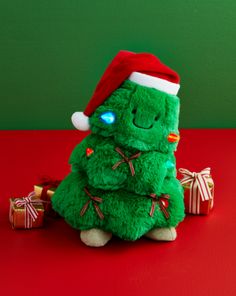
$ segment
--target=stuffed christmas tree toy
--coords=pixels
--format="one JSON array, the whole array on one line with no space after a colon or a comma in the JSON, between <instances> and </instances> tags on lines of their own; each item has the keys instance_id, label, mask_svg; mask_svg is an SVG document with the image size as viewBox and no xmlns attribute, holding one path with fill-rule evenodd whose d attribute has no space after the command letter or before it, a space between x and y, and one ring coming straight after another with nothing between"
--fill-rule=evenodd
<instances>
[{"instance_id":1,"label":"stuffed christmas tree toy","mask_svg":"<svg viewBox=\"0 0 236 296\"><path fill-rule=\"evenodd\" d=\"M75 127L80 130L92 130L90 134L73 150L69 162L71 166L71 173L62 181L52 199L53 207L72 227L81 230L80 236L82 241L89 246L103 246L110 240L113 234L125 240L135 240L143 236L156 240L171 241L177 237L175 228L184 217L183 191L179 182L176 178L176 172L174 152L177 146L179 138L178 130L179 100L177 93L180 87L178 74L165 65L154 55L147 53L136 53L125 51L120 51L108 66L97 86L93 95L84 112L77 112L72 115L72 121Z\"/></svg>"}]
</instances>

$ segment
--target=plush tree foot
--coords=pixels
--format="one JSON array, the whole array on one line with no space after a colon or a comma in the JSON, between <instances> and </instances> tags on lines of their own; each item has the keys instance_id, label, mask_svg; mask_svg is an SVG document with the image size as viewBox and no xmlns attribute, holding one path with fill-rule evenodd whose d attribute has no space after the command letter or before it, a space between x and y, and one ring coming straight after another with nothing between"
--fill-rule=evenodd
<instances>
[{"instance_id":1,"label":"plush tree foot","mask_svg":"<svg viewBox=\"0 0 236 296\"><path fill-rule=\"evenodd\" d=\"M100 229L92 228L93 229L85 230L81 231L80 236L82 242L88 246L93 247L101 247L107 244L107 243L112 237L112 233L106 232Z\"/></svg>"},{"instance_id":2,"label":"plush tree foot","mask_svg":"<svg viewBox=\"0 0 236 296\"><path fill-rule=\"evenodd\" d=\"M153 240L160 241L174 241L176 239L177 235L176 231L174 227L169 227L171 228L155 228L145 234L145 236Z\"/></svg>"}]
</instances>

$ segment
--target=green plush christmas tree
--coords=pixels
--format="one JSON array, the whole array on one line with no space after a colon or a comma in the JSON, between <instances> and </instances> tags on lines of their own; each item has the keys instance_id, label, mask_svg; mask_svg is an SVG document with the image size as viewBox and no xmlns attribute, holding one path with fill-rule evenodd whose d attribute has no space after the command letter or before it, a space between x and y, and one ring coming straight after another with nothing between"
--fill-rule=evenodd
<instances>
[{"instance_id":1,"label":"green plush christmas tree","mask_svg":"<svg viewBox=\"0 0 236 296\"><path fill-rule=\"evenodd\" d=\"M178 131L179 99L177 95L179 87L179 76L152 54L144 53L137 54L121 50L115 57L106 70L97 86L93 95L84 113L80 112L73 113L72 123L80 130L86 130L91 129L91 134L76 146L70 157L71 172L62 182L54 194L52 201L54 209L74 228L81 230L81 240L88 246L103 246L109 241L113 234L125 240L135 240L144 235L152 239L170 241L175 240L176 236L175 228L184 217L183 191L179 182L176 178L176 170L174 153L179 139Z\"/></svg>"}]
</instances>

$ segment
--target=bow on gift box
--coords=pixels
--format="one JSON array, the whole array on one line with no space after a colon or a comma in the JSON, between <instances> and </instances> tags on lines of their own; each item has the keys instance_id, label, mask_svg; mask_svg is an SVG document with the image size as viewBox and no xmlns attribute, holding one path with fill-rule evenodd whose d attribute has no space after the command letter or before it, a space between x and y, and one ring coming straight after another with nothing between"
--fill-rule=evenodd
<instances>
[{"instance_id":1,"label":"bow on gift box","mask_svg":"<svg viewBox=\"0 0 236 296\"><path fill-rule=\"evenodd\" d=\"M179 169L179 172L183 174L184 178L180 180L181 185L188 184L189 184L190 188L190 197L189 206L193 213L200 213L200 199L203 201L207 201L213 199L213 198L212 194L208 185L208 182L213 183L213 181L210 175L210 169L209 167L204 169L198 173L194 172L190 172L189 170L182 168Z\"/></svg>"},{"instance_id":2,"label":"bow on gift box","mask_svg":"<svg viewBox=\"0 0 236 296\"><path fill-rule=\"evenodd\" d=\"M39 199L32 199L35 195L35 193L34 192L30 192L27 197L20 198L15 200L15 203L16 207L20 207L24 206L25 212L25 228L32 228L32 223L37 220L38 214L38 213L34 206L35 205L41 205L42 203L43 202Z\"/></svg>"}]
</instances>

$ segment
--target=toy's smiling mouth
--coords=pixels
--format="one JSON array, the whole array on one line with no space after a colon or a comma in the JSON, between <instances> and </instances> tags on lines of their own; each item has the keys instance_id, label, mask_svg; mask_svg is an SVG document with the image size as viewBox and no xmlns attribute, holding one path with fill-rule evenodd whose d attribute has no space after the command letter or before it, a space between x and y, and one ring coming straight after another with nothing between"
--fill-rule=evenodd
<instances>
[{"instance_id":1,"label":"toy's smiling mouth","mask_svg":"<svg viewBox=\"0 0 236 296\"><path fill-rule=\"evenodd\" d=\"M153 125L152 123L149 127L144 127L139 125L136 123L135 122L135 117L133 120L133 124L137 127L143 129L150 129L154 126Z\"/></svg>"},{"instance_id":2,"label":"toy's smiling mouth","mask_svg":"<svg viewBox=\"0 0 236 296\"><path fill-rule=\"evenodd\" d=\"M147 130L152 128L155 122L159 120L160 116L160 114L156 115L154 119L148 118L148 121L147 119L146 124L143 124L143 121L142 123L140 119L139 121L136 115L137 111L138 110L134 109L132 110L132 114L134 114L133 121L132 121L134 126L136 126L138 128Z\"/></svg>"}]
</instances>

